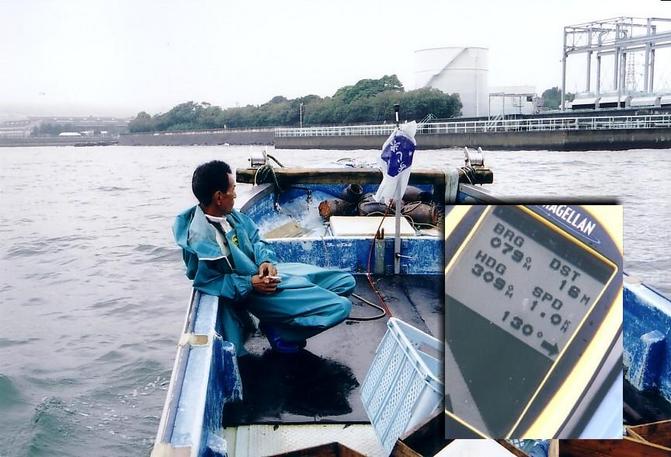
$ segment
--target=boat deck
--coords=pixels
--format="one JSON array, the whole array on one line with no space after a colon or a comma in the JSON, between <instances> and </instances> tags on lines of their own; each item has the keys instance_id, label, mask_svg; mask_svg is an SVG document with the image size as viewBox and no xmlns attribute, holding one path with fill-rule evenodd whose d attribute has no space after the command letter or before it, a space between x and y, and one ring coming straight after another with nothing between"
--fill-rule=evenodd
<instances>
[{"instance_id":1,"label":"boat deck","mask_svg":"<svg viewBox=\"0 0 671 457\"><path fill-rule=\"evenodd\" d=\"M291 423L367 423L368 419L361 402L359 388L373 359L375 351L386 331L386 317L378 320L361 322L348 321L309 340L306 349L299 354L285 355L272 352L266 339L259 334L251 338L246 347L252 354L238 358L243 387L244 401L224 406L224 427L237 425ZM395 277L387 276L374 278L393 316L397 317L421 330L441 339L444 294L443 275L415 275ZM364 276L357 276L356 294L376 304L380 302ZM351 316L357 317L377 315L379 311L354 298Z\"/></svg>"},{"instance_id":2,"label":"boat deck","mask_svg":"<svg viewBox=\"0 0 671 457\"><path fill-rule=\"evenodd\" d=\"M623 392L624 400L624 421L626 425L639 425L669 419L671 416L671 406L668 401L656 392L641 392L635 389L629 382L625 380Z\"/></svg>"}]
</instances>

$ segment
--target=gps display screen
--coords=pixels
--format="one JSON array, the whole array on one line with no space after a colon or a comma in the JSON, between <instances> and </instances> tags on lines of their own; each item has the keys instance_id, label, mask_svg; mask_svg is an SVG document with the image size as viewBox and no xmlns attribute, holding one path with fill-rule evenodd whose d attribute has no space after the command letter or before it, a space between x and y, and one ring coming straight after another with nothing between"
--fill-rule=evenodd
<instances>
[{"instance_id":1,"label":"gps display screen","mask_svg":"<svg viewBox=\"0 0 671 457\"><path fill-rule=\"evenodd\" d=\"M616 266L587 249L572 238L563 235L520 208L509 206L497 206L488 212L446 275L446 395L446 408L475 428L493 437L503 437L508 433L552 366L569 342L613 276Z\"/></svg>"}]
</instances>

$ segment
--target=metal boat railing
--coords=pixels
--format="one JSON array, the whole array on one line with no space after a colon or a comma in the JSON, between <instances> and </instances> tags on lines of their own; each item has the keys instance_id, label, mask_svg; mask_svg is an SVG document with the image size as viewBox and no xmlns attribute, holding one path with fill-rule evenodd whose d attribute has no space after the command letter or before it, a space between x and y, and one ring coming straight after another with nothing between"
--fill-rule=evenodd
<instances>
[{"instance_id":1,"label":"metal boat railing","mask_svg":"<svg viewBox=\"0 0 671 457\"><path fill-rule=\"evenodd\" d=\"M655 128L671 128L671 114L658 114L654 115L616 116L573 117L509 119L495 118L487 120L471 121L427 122L418 125L417 133L427 135L438 134L517 132L588 130L650 129ZM372 135L387 136L396 128L394 124L375 125L289 128L275 128L275 137L353 136L367 136Z\"/></svg>"}]
</instances>

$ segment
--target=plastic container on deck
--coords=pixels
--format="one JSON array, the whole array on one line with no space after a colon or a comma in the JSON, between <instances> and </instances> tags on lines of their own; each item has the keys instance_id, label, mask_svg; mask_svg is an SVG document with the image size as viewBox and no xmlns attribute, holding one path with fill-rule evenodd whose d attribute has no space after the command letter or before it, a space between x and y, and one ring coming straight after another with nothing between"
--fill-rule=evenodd
<instances>
[{"instance_id":1,"label":"plastic container on deck","mask_svg":"<svg viewBox=\"0 0 671 457\"><path fill-rule=\"evenodd\" d=\"M440 378L443 356L443 342L393 317L388 320L388 329L376 351L374 359L361 387L361 396L364 407L385 450L390 453L397 439L407 431L422 423L437 411L442 410L444 394L444 385Z\"/></svg>"}]
</instances>

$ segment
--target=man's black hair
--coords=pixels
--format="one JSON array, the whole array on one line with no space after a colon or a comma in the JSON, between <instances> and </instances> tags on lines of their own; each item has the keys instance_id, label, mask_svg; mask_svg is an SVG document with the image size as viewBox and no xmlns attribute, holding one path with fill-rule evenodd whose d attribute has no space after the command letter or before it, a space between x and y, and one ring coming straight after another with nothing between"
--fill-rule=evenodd
<instances>
[{"instance_id":1,"label":"man's black hair","mask_svg":"<svg viewBox=\"0 0 671 457\"><path fill-rule=\"evenodd\" d=\"M230 166L224 161L214 160L200 165L195 169L192 179L192 191L202 206L206 206L210 204L215 192L220 191L226 193L229 187L229 183L228 174L232 173Z\"/></svg>"}]
</instances>

